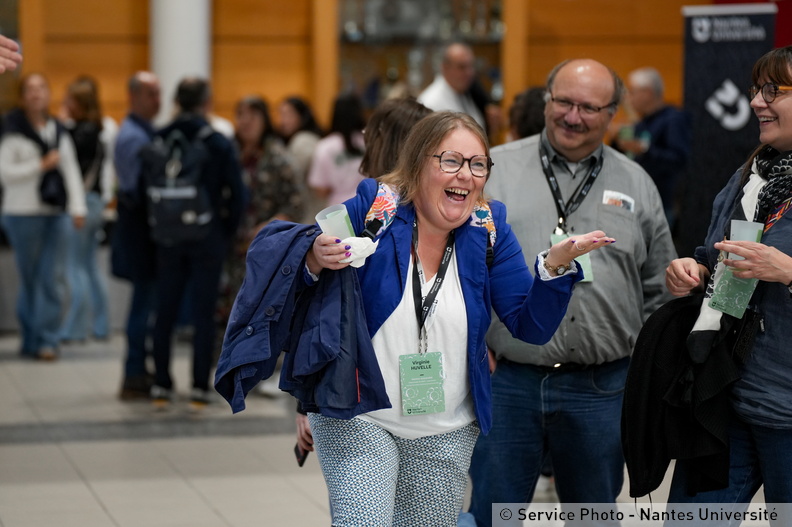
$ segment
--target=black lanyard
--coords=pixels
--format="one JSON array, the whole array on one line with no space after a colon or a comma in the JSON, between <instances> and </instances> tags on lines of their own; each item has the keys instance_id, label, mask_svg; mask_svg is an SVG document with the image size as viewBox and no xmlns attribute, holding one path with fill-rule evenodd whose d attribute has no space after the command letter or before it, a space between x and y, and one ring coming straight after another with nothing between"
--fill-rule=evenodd
<instances>
[{"instance_id":1,"label":"black lanyard","mask_svg":"<svg viewBox=\"0 0 792 527\"><path fill-rule=\"evenodd\" d=\"M557 179L551 167L549 154L543 143L540 140L539 144L541 164L549 186L554 198L559 218L555 233L558 234L566 234L566 218L577 210L589 191L601 171L603 164L603 156L599 156L586 177L582 182L568 202L564 202Z\"/></svg>"},{"instance_id":2,"label":"black lanyard","mask_svg":"<svg viewBox=\"0 0 792 527\"><path fill-rule=\"evenodd\" d=\"M433 284L425 299L422 300L421 285L418 269L419 260L418 255L418 234L417 221L414 221L412 237L415 255L413 269L413 295L416 315L418 323L419 335L419 343L422 336L426 320L431 310L433 304L443 283L454 249L454 232L450 231L445 250Z\"/></svg>"}]
</instances>

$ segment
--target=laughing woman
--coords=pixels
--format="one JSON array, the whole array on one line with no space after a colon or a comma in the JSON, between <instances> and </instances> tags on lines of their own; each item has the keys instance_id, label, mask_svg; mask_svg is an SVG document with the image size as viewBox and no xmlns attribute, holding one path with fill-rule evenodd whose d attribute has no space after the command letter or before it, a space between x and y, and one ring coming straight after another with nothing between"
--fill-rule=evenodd
<instances>
[{"instance_id":1,"label":"laughing woman","mask_svg":"<svg viewBox=\"0 0 792 527\"><path fill-rule=\"evenodd\" d=\"M394 219L379 237L378 249L357 272L368 329L390 407L374 408L348 420L330 417L317 410L309 415L315 446L332 501L333 525L454 525L462 503L472 449L480 432L487 433L491 423L489 371L484 339L492 307L516 337L539 344L549 340L564 315L575 282L582 278L572 258L613 241L600 230L576 237L576 241L557 244L538 257L535 267L540 279L534 279L506 219L503 204L484 199L484 188L492 167L485 132L465 114L442 112L427 116L414 127L403 146L396 169L378 182L369 178L360 184L357 196L346 203L353 224L360 233L368 210L377 197ZM306 260L308 269L319 283L348 265L349 246L324 233L316 238ZM557 275L560 265L577 271ZM492 262L487 262L488 245L492 247Z\"/></svg>"}]
</instances>

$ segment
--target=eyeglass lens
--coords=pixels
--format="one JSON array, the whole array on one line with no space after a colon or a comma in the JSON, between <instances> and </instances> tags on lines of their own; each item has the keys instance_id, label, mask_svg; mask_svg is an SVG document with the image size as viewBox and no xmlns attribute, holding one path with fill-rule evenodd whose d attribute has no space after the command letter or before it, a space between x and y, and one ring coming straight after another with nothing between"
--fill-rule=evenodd
<instances>
[{"instance_id":1,"label":"eyeglass lens","mask_svg":"<svg viewBox=\"0 0 792 527\"><path fill-rule=\"evenodd\" d=\"M451 151L445 151L439 156L441 170L448 173L456 173L461 169L466 160L460 153ZM480 155L474 156L467 160L472 174L477 177L486 177L490 169L490 165L487 156Z\"/></svg>"},{"instance_id":2,"label":"eyeglass lens","mask_svg":"<svg viewBox=\"0 0 792 527\"><path fill-rule=\"evenodd\" d=\"M777 96L779 91L782 91L779 86L773 83L766 83L760 87L756 85L752 85L749 90L750 101L754 101L753 100L760 91L764 100L767 104L774 102Z\"/></svg>"}]
</instances>

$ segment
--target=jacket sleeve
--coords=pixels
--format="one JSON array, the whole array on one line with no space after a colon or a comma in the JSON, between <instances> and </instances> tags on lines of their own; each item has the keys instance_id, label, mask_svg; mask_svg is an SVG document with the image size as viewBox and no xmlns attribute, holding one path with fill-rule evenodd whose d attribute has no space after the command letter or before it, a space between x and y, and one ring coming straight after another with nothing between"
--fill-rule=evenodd
<instances>
[{"instance_id":1,"label":"jacket sleeve","mask_svg":"<svg viewBox=\"0 0 792 527\"><path fill-rule=\"evenodd\" d=\"M61 171L67 191L68 201L67 208L69 213L73 216L86 216L87 210L84 186L73 141L67 132L63 131L60 136L60 140L58 148L60 156L59 167Z\"/></svg>"},{"instance_id":2,"label":"jacket sleeve","mask_svg":"<svg viewBox=\"0 0 792 527\"><path fill-rule=\"evenodd\" d=\"M497 229L497 239L494 245L494 258L490 273L490 283L492 303L495 312L514 337L529 343L541 345L547 343L552 337L566 313L574 284L582 278L581 272L564 276L550 280L535 279L525 262L521 248L517 239L506 220L505 206L498 202L492 201L491 205ZM538 276L538 269L534 265L534 271Z\"/></svg>"},{"instance_id":3,"label":"jacket sleeve","mask_svg":"<svg viewBox=\"0 0 792 527\"><path fill-rule=\"evenodd\" d=\"M41 166L41 156L38 149L33 142L21 135L11 133L3 136L0 142L0 181L11 182L38 178L42 175Z\"/></svg>"},{"instance_id":4,"label":"jacket sleeve","mask_svg":"<svg viewBox=\"0 0 792 527\"><path fill-rule=\"evenodd\" d=\"M303 276L301 270L306 252L317 235L318 230L308 226L279 221L273 221L260 232L251 245L247 257L246 275L233 306L226 331L215 377L215 388L231 405L234 413L244 409L244 398L258 381L272 375L279 355L287 340L294 309L297 286Z\"/></svg>"}]
</instances>

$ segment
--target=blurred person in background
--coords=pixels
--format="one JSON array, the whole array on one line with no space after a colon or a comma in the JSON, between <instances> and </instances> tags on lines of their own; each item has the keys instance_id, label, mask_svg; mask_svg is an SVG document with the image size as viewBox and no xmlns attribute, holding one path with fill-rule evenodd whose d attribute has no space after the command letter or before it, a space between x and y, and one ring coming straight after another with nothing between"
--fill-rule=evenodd
<instances>
[{"instance_id":1,"label":"blurred person in background","mask_svg":"<svg viewBox=\"0 0 792 527\"><path fill-rule=\"evenodd\" d=\"M248 193L247 203L229 255L225 262L218 303L218 335L221 339L234 301L245 277L245 257L250 243L259 231L272 220L301 221L304 209L304 196L303 185L283 142L274 129L267 103L260 96L247 96L237 103L235 113L235 144L240 157L243 183ZM260 386L266 395L271 395L263 382Z\"/></svg>"},{"instance_id":2,"label":"blurred person in background","mask_svg":"<svg viewBox=\"0 0 792 527\"><path fill-rule=\"evenodd\" d=\"M335 101L330 133L317 143L307 181L308 185L324 206L341 203L355 195L357 185L363 178L359 171L364 149L363 129L365 125L362 103L358 96L350 93L338 96Z\"/></svg>"},{"instance_id":3,"label":"blurred person in background","mask_svg":"<svg viewBox=\"0 0 792 527\"><path fill-rule=\"evenodd\" d=\"M278 107L278 132L284 141L297 173L300 183L305 185L308 172L310 168L316 147L324 133L317 123L310 105L302 97L290 96L283 100ZM322 209L321 203L307 191L305 186L305 203L304 220L309 223L313 223L315 213Z\"/></svg>"},{"instance_id":4,"label":"blurred person in background","mask_svg":"<svg viewBox=\"0 0 792 527\"><path fill-rule=\"evenodd\" d=\"M622 128L614 139L614 146L633 159L647 171L655 183L662 199L666 217L673 232L676 215L675 209L679 183L683 182L691 151L692 127L689 114L664 102L664 82L659 72L650 66L632 71L628 77L628 101L640 120L631 127Z\"/></svg>"},{"instance_id":5,"label":"blurred person in background","mask_svg":"<svg viewBox=\"0 0 792 527\"><path fill-rule=\"evenodd\" d=\"M20 280L20 286L16 309L22 337L21 356L54 361L59 355L59 333L63 300L57 284L57 277L63 264L59 257L67 225L70 220L78 228L83 226L87 210L81 176L74 145L67 131L49 112L50 92L48 81L42 74L32 73L23 78L20 85L20 106L5 117L4 134L0 143L0 182L4 188L0 222L13 249ZM51 204L43 202L40 187L44 177L57 176L54 172L60 173L65 189L65 203Z\"/></svg>"},{"instance_id":6,"label":"blurred person in background","mask_svg":"<svg viewBox=\"0 0 792 527\"><path fill-rule=\"evenodd\" d=\"M545 125L544 111L545 105L544 97L545 89L543 86L536 86L525 90L517 94L509 110L509 131L506 138L507 142L516 140L540 133L543 129Z\"/></svg>"},{"instance_id":7,"label":"blurred person in background","mask_svg":"<svg viewBox=\"0 0 792 527\"><path fill-rule=\"evenodd\" d=\"M86 195L87 213L85 224L81 229L72 228L67 236L66 277L69 293L69 303L61 330L61 339L65 341L82 341L89 337L109 338L109 320L107 288L97 262L97 251L103 234L104 218L103 211L113 198L115 175L113 164L113 150L117 126L112 120L103 118L100 105L97 85L94 79L81 75L68 86L64 105L65 123L74 143Z\"/></svg>"},{"instance_id":8,"label":"blurred person in background","mask_svg":"<svg viewBox=\"0 0 792 527\"><path fill-rule=\"evenodd\" d=\"M140 176L141 162L138 156L141 149L153 140L155 131L152 123L161 106L159 78L151 72L138 71L128 80L127 91L129 108L127 116L122 122L114 149L114 160L118 180L117 199L117 219L111 242L111 267L113 275L129 281L132 287L132 292L126 325L127 346L122 384L119 394L120 400L148 399L154 376L145 363L150 351L147 342L151 336L156 290L156 248L150 238L145 205L145 197L141 193Z\"/></svg>"}]
</instances>

